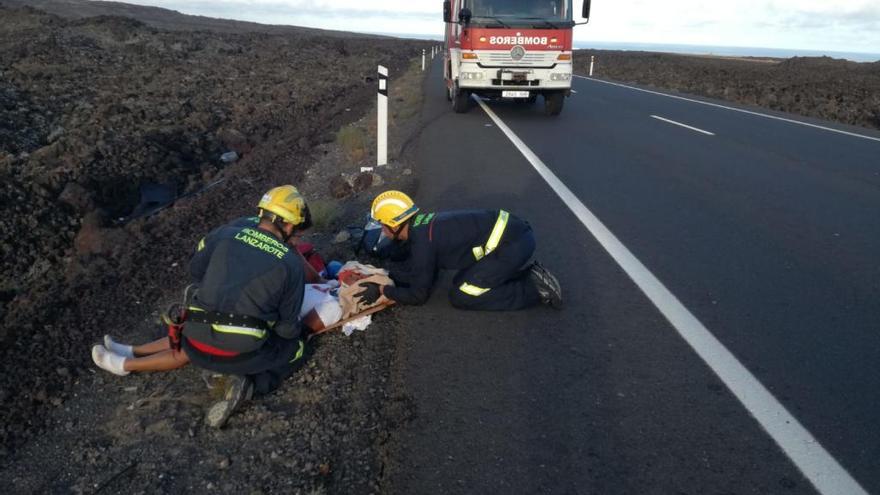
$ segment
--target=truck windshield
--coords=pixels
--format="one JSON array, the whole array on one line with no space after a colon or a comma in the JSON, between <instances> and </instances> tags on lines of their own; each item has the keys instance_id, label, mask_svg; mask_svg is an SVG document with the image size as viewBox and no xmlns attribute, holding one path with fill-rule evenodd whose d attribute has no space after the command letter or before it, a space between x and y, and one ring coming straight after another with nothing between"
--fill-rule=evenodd
<instances>
[{"instance_id":1,"label":"truck windshield","mask_svg":"<svg viewBox=\"0 0 880 495\"><path fill-rule=\"evenodd\" d=\"M491 25L497 25L501 27L517 27L530 26L543 28L554 27L560 28L572 26L572 0L465 0L463 6L472 10L472 24Z\"/></svg>"}]
</instances>

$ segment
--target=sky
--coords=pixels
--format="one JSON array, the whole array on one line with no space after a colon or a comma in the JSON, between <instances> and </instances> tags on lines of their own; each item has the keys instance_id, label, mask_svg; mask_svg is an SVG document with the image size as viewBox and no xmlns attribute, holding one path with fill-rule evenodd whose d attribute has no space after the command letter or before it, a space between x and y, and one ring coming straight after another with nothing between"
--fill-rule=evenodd
<instances>
[{"instance_id":1,"label":"sky","mask_svg":"<svg viewBox=\"0 0 880 495\"><path fill-rule=\"evenodd\" d=\"M846 52L880 53L880 0L742 0L728 1L706 0L594 0L589 24L575 27L575 41L708 45ZM354 0L122 0L132 3L173 9L183 13L272 24L285 24L369 33L443 35L442 0L383 0L379 2ZM574 0L576 13L580 13L582 0Z\"/></svg>"}]
</instances>

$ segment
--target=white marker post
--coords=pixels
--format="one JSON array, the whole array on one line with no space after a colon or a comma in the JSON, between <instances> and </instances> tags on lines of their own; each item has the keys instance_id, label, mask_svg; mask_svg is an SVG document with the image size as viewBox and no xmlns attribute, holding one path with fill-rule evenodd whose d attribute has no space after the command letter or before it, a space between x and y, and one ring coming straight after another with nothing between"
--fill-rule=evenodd
<instances>
[{"instance_id":1,"label":"white marker post","mask_svg":"<svg viewBox=\"0 0 880 495\"><path fill-rule=\"evenodd\" d=\"M377 166L382 166L387 164L387 141L388 119L388 69L380 65L378 68L378 93L377 98L378 107L377 130Z\"/></svg>"},{"instance_id":2,"label":"white marker post","mask_svg":"<svg viewBox=\"0 0 880 495\"><path fill-rule=\"evenodd\" d=\"M594 59L595 57L591 55L591 59L589 72L589 76L592 77L593 75L594 63Z\"/></svg>"},{"instance_id":3,"label":"white marker post","mask_svg":"<svg viewBox=\"0 0 880 495\"><path fill-rule=\"evenodd\" d=\"M425 69L425 49L423 49L422 52L422 63L421 68L423 72Z\"/></svg>"}]
</instances>

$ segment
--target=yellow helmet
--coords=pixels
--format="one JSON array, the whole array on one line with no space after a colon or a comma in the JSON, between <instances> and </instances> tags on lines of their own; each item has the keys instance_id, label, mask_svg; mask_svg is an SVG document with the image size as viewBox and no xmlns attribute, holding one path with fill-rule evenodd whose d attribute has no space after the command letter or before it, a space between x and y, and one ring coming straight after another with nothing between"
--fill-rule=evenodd
<instances>
[{"instance_id":1,"label":"yellow helmet","mask_svg":"<svg viewBox=\"0 0 880 495\"><path fill-rule=\"evenodd\" d=\"M265 216L265 211L272 214L270 220L274 222L278 217L286 222L302 228L308 228L311 223L310 213L307 204L297 188L291 185L284 185L272 189L263 195L258 205L260 217Z\"/></svg>"},{"instance_id":2,"label":"yellow helmet","mask_svg":"<svg viewBox=\"0 0 880 495\"><path fill-rule=\"evenodd\" d=\"M400 191L390 190L380 194L374 199L371 209L371 215L374 220L393 229L404 223L408 219L417 213L419 209L408 195Z\"/></svg>"}]
</instances>

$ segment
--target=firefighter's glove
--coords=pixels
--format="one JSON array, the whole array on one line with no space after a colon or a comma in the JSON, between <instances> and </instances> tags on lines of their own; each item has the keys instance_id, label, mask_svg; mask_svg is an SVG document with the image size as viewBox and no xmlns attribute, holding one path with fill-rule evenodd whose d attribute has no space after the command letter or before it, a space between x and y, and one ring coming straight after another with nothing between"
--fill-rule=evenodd
<instances>
[{"instance_id":1,"label":"firefighter's glove","mask_svg":"<svg viewBox=\"0 0 880 495\"><path fill-rule=\"evenodd\" d=\"M366 305L373 305L382 296L380 286L378 283L372 282L365 282L358 284L365 289L358 293L354 294L355 297L359 297Z\"/></svg>"}]
</instances>

